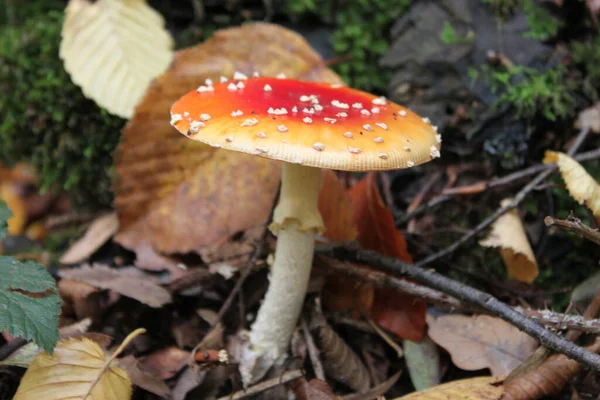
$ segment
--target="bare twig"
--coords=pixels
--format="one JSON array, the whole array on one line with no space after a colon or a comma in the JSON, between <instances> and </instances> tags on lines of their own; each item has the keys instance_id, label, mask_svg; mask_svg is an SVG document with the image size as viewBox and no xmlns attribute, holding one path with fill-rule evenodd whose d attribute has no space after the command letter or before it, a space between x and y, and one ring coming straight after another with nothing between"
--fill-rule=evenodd
<instances>
[{"instance_id":1,"label":"bare twig","mask_svg":"<svg viewBox=\"0 0 600 400\"><path fill-rule=\"evenodd\" d=\"M264 391L293 380L299 378L303 376L302 370L294 370L285 373L282 375L277 377L260 383L252 386L245 390L241 390L236 392L231 395L224 396L219 398L218 400L236 400L256 395Z\"/></svg>"},{"instance_id":2,"label":"bare twig","mask_svg":"<svg viewBox=\"0 0 600 400\"><path fill-rule=\"evenodd\" d=\"M567 220L556 219L552 217L548 216L544 219L546 226L556 226L564 230L568 231L573 232L586 239L600 246L600 233L597 229L593 229L582 223L580 219L571 214Z\"/></svg>"},{"instance_id":3,"label":"bare twig","mask_svg":"<svg viewBox=\"0 0 600 400\"><path fill-rule=\"evenodd\" d=\"M0 347L0 361L2 361L6 359L13 353L26 344L27 344L27 340L18 337Z\"/></svg>"},{"instance_id":4,"label":"bare twig","mask_svg":"<svg viewBox=\"0 0 600 400\"><path fill-rule=\"evenodd\" d=\"M352 263L336 260L319 254L316 259L317 265L323 264L325 269L349 275L372 283L380 287L387 287L416 297L444 308L480 313L491 314L486 310L461 301L440 291L381 272ZM515 307L515 310L537 321L543 325L551 327L558 330L571 329L587 333L600 334L600 320L586 319L580 316L568 315L548 310L538 310L526 308Z\"/></svg>"},{"instance_id":5,"label":"bare twig","mask_svg":"<svg viewBox=\"0 0 600 400\"><path fill-rule=\"evenodd\" d=\"M582 348L546 329L538 323L510 307L489 294L448 278L432 270L406 263L392 257L388 257L372 251L361 249L356 246L339 246L319 250L325 254L340 259L349 261L362 262L400 276L407 276L428 286L444 292L464 302L484 309L490 313L503 319L539 341L544 346L552 350L563 354L595 370L600 372L600 356Z\"/></svg>"},{"instance_id":6,"label":"bare twig","mask_svg":"<svg viewBox=\"0 0 600 400\"><path fill-rule=\"evenodd\" d=\"M454 251L487 228L501 216L515 208L524 200L526 196L557 169L556 163L551 166L540 173L534 178L514 196L509 204L496 210L492 215L483 221L474 228L451 245L435 253L416 263L416 266L423 267L435 261L453 253ZM572 155L577 151L589 133L589 127L581 130L567 154Z\"/></svg>"},{"instance_id":7,"label":"bare twig","mask_svg":"<svg viewBox=\"0 0 600 400\"><path fill-rule=\"evenodd\" d=\"M378 335L395 351L398 357L399 358L403 358L404 354L403 350L385 331L378 327L376 323L374 323L371 319L367 319L368 322Z\"/></svg>"},{"instance_id":8,"label":"bare twig","mask_svg":"<svg viewBox=\"0 0 600 400\"><path fill-rule=\"evenodd\" d=\"M301 322L301 326L302 330L307 346L308 351L316 378L325 381L325 375L323 367L319 357L319 352L314 341L312 336L309 330L307 322L305 318L302 318Z\"/></svg>"},{"instance_id":9,"label":"bare twig","mask_svg":"<svg viewBox=\"0 0 600 400\"><path fill-rule=\"evenodd\" d=\"M494 189L504 187L515 184L528 177L554 167L553 165L539 164L507 175L503 177L491 179L490 181L483 181L471 185L452 188L446 190L440 195L423 204L414 210L408 212L397 219L397 225L403 224L416 216L429 209L444 203L458 196L465 194L472 194L484 191L490 189ZM580 162L600 158L600 148L583 153L579 154L573 158Z\"/></svg>"}]
</instances>

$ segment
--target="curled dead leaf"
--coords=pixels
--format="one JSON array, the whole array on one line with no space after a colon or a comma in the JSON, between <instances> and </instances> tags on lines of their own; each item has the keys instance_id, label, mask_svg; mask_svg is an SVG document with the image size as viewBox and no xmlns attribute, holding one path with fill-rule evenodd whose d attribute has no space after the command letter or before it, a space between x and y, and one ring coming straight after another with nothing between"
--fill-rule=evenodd
<instances>
[{"instance_id":1,"label":"curled dead leaf","mask_svg":"<svg viewBox=\"0 0 600 400\"><path fill-rule=\"evenodd\" d=\"M323 361L323 365L326 375L336 380L361 393L367 392L370 386L370 376L367 369L361 360L337 333L331 328L318 308L317 306L311 313L309 325L310 331L316 335L322 352Z\"/></svg>"},{"instance_id":2,"label":"curled dead leaf","mask_svg":"<svg viewBox=\"0 0 600 400\"><path fill-rule=\"evenodd\" d=\"M221 151L186 138L175 131L169 124L169 109L176 100L208 79L218 81L220 76L230 77L238 70L249 75L256 71L270 77L284 72L288 77L334 83L340 83L341 79L326 67L320 57L300 35L273 24L255 23L219 31L210 39L200 45L177 52L170 68L151 85L123 132L116 154L115 205L119 213L120 231L116 239L123 246L135 250L145 244L162 253L186 253L219 246L236 234L263 225L268 216L279 182L279 164L274 161L230 151Z\"/></svg>"},{"instance_id":3,"label":"curled dead leaf","mask_svg":"<svg viewBox=\"0 0 600 400\"><path fill-rule=\"evenodd\" d=\"M87 0L71 0L66 9L66 16L62 31L62 39L60 47L60 56L72 80L81 87L85 96L94 100L98 105L123 118L131 118L135 106L152 80L170 65L173 55L173 40L165 27L165 22L160 14L147 5L146 0L100 0L92 3Z\"/></svg>"},{"instance_id":4,"label":"curled dead leaf","mask_svg":"<svg viewBox=\"0 0 600 400\"><path fill-rule=\"evenodd\" d=\"M496 220L488 237L484 240L480 241L480 245L486 247L499 247L501 252L502 258L507 269L508 277L512 279L527 283L533 282L538 275L538 265L517 210L515 209L504 214ZM511 199L503 199L500 206L504 207L511 202Z\"/></svg>"},{"instance_id":5,"label":"curled dead leaf","mask_svg":"<svg viewBox=\"0 0 600 400\"><path fill-rule=\"evenodd\" d=\"M563 389L565 385L573 380L582 369L582 365L575 361L568 358L561 354L552 355L536 368L520 376L505 383L502 400L534 400L551 396L556 395ZM600 340L598 340L591 346L586 349L593 352L600 350Z\"/></svg>"},{"instance_id":6,"label":"curled dead leaf","mask_svg":"<svg viewBox=\"0 0 600 400\"><path fill-rule=\"evenodd\" d=\"M433 341L450 353L453 363L460 368L467 370L476 370L484 368L489 368L494 376L507 376L513 369L526 360L529 355L535 351L537 344L535 340L515 327L498 318L483 315L470 317L461 315L448 315L437 317L427 316L427 321L429 328L429 335Z\"/></svg>"},{"instance_id":7,"label":"curled dead leaf","mask_svg":"<svg viewBox=\"0 0 600 400\"><path fill-rule=\"evenodd\" d=\"M600 218L600 185L587 172L579 163L569 156L561 152L547 151L543 163L548 164L556 162L570 194L578 202L587 206L592 212L596 218Z\"/></svg>"}]
</instances>

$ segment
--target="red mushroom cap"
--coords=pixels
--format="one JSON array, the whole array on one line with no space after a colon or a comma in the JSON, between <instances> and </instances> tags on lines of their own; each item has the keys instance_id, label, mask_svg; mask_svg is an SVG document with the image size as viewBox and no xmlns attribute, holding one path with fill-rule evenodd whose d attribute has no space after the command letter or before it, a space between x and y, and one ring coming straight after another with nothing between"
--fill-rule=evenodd
<instances>
[{"instance_id":1,"label":"red mushroom cap","mask_svg":"<svg viewBox=\"0 0 600 400\"><path fill-rule=\"evenodd\" d=\"M377 96L343 86L284 79L258 77L246 79L242 74L235 74L237 79L218 84L202 86L179 99L171 108L171 125L191 138L216 147L239 151L273 159L314 167L353 171L384 170L405 168L427 162L439 156L440 136L426 118L422 118L408 109Z\"/></svg>"}]
</instances>

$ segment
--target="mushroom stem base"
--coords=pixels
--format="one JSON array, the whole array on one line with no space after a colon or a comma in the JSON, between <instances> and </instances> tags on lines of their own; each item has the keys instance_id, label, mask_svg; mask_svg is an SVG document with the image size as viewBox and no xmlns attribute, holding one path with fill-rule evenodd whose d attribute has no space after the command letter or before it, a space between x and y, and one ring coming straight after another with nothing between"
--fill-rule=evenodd
<instances>
[{"instance_id":1,"label":"mushroom stem base","mask_svg":"<svg viewBox=\"0 0 600 400\"><path fill-rule=\"evenodd\" d=\"M318 209L318 197L320 186L320 169L288 164L284 164L280 200L276 209L271 229L278 236L274 263L271 269L269 287L249 336L249 347L240 369L246 384L260 379L273 364L283 360L302 309L312 267L315 235L324 229L323 222Z\"/></svg>"}]
</instances>

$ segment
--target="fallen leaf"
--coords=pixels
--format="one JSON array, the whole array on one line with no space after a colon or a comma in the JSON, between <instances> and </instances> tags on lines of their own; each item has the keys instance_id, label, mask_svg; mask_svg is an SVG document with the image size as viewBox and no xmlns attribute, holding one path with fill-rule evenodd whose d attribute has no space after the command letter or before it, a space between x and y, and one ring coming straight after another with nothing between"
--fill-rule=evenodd
<instances>
[{"instance_id":1,"label":"fallen leaf","mask_svg":"<svg viewBox=\"0 0 600 400\"><path fill-rule=\"evenodd\" d=\"M595 133L600 133L600 103L597 103L592 106L587 108L580 112L577 119L574 126L578 129L589 129ZM600 5L600 0L595 2Z\"/></svg>"},{"instance_id":2,"label":"fallen leaf","mask_svg":"<svg viewBox=\"0 0 600 400\"><path fill-rule=\"evenodd\" d=\"M123 268L117 269L102 265L96 265L92 266L86 265L82 267L62 270L58 274L63 278L70 279L83 282L95 287L112 290L124 296L135 299L151 307L158 308L172 301L171 295L168 291L158 284L156 278L142 271L135 268Z\"/></svg>"},{"instance_id":3,"label":"fallen leaf","mask_svg":"<svg viewBox=\"0 0 600 400\"><path fill-rule=\"evenodd\" d=\"M134 356L130 355L115 361L115 365L125 370L132 383L149 392L164 398L169 398L171 394L169 387L161 380L152 374L146 371L141 368L137 359Z\"/></svg>"},{"instance_id":4,"label":"fallen leaf","mask_svg":"<svg viewBox=\"0 0 600 400\"><path fill-rule=\"evenodd\" d=\"M343 400L355 400L374 399L378 399L381 397L385 399L383 396L397 381L400 378L402 371L399 371L388 379L380 384L375 386L364 393L360 393L347 395L343 397Z\"/></svg>"},{"instance_id":5,"label":"fallen leaf","mask_svg":"<svg viewBox=\"0 0 600 400\"><path fill-rule=\"evenodd\" d=\"M58 343L52 356L45 352L38 355L31 364L21 381L16 394L13 400L35 400L42 399L53 400L85 398L91 400L126 400L131 398L132 392L131 382L125 371L110 364L122 351L133 338L146 331L140 328L130 334L116 351L111 356L107 356L102 348L95 342L86 338L65 340Z\"/></svg>"},{"instance_id":6,"label":"fallen leaf","mask_svg":"<svg viewBox=\"0 0 600 400\"><path fill-rule=\"evenodd\" d=\"M356 391L363 393L369 389L370 385L370 376L367 369L361 360L345 342L329 325L317 305L311 313L310 317L309 326L310 331L317 336L322 354L322 359L324 370L327 376L346 385Z\"/></svg>"},{"instance_id":7,"label":"fallen leaf","mask_svg":"<svg viewBox=\"0 0 600 400\"><path fill-rule=\"evenodd\" d=\"M262 227L269 214L279 183L280 165L274 161L230 151L221 151L186 138L171 127L169 113L171 105L182 96L210 79L217 81L221 75L231 77L237 69L249 75L256 70L269 77L282 72L289 77L334 83L338 83L342 80L327 68L319 56L300 35L279 26L263 23L255 23L219 31L210 39L200 45L177 52L170 68L152 84L124 130L116 154L116 194L115 205L119 213L120 231L116 238L119 243L134 251L145 243L162 253L177 253L198 252L204 248L222 245L234 235L254 227Z\"/></svg>"},{"instance_id":8,"label":"fallen leaf","mask_svg":"<svg viewBox=\"0 0 600 400\"><path fill-rule=\"evenodd\" d=\"M116 213L110 213L96 218L91 224L82 238L73 243L60 259L60 262L64 264L74 264L79 263L90 257L96 251L113 236L118 232L118 219Z\"/></svg>"},{"instance_id":9,"label":"fallen leaf","mask_svg":"<svg viewBox=\"0 0 600 400\"><path fill-rule=\"evenodd\" d=\"M295 399L300 400L336 400L340 398L335 395L330 386L324 381L317 379L313 379L309 381L302 377L292 381L289 385L295 396Z\"/></svg>"},{"instance_id":10,"label":"fallen leaf","mask_svg":"<svg viewBox=\"0 0 600 400\"><path fill-rule=\"evenodd\" d=\"M382 199L377 186L375 173L369 173L349 190L354 207L355 222L358 230L358 241L363 248L374 250L386 255L398 258L406 262L412 262L412 258L408 252L404 236L396 229L393 215L385 205ZM376 289L374 295L370 318L379 325L400 337L418 342L424 336L425 323L426 303L411 296L388 289Z\"/></svg>"},{"instance_id":11,"label":"fallen leaf","mask_svg":"<svg viewBox=\"0 0 600 400\"><path fill-rule=\"evenodd\" d=\"M426 389L440 384L441 380L441 370L439 353L438 348L434 342L426 335L420 343L416 343L408 340L404 340L403 345L404 355L413 385L417 391Z\"/></svg>"},{"instance_id":12,"label":"fallen leaf","mask_svg":"<svg viewBox=\"0 0 600 400\"><path fill-rule=\"evenodd\" d=\"M190 352L182 350L176 347L172 346L154 352L140 360L143 369L162 380L166 380L171 378L177 374L182 369L186 366L190 356Z\"/></svg>"},{"instance_id":13,"label":"fallen leaf","mask_svg":"<svg viewBox=\"0 0 600 400\"><path fill-rule=\"evenodd\" d=\"M480 245L486 247L500 247L501 255L508 272L508 277L521 282L532 283L538 275L538 266L532 249L517 210L515 209L507 212L496 220L488 237L484 240L480 241ZM510 203L513 199L503 199L500 206L504 207Z\"/></svg>"},{"instance_id":14,"label":"fallen leaf","mask_svg":"<svg viewBox=\"0 0 600 400\"><path fill-rule=\"evenodd\" d=\"M332 170L323 169L321 176L321 188L319 194L318 206L326 228L323 236L335 243L357 240L358 232L355 225L353 204L344 184L335 174Z\"/></svg>"},{"instance_id":15,"label":"fallen leaf","mask_svg":"<svg viewBox=\"0 0 600 400\"><path fill-rule=\"evenodd\" d=\"M78 319L89 318L95 322L99 322L102 315L102 308L100 302L101 294L99 289L91 285L71 279L61 279L58 283L58 288L62 301L63 311L63 315L74 315Z\"/></svg>"},{"instance_id":16,"label":"fallen leaf","mask_svg":"<svg viewBox=\"0 0 600 400\"><path fill-rule=\"evenodd\" d=\"M600 186L577 161L562 152L547 151L543 160L544 164L548 164L556 162L564 180L567 188L571 196L580 203L588 207L596 218L600 218Z\"/></svg>"},{"instance_id":17,"label":"fallen leaf","mask_svg":"<svg viewBox=\"0 0 600 400\"><path fill-rule=\"evenodd\" d=\"M393 400L499 400L502 394L502 387L500 384L501 380L495 377L478 377L454 381L447 383L422 391L413 393Z\"/></svg>"},{"instance_id":18,"label":"fallen leaf","mask_svg":"<svg viewBox=\"0 0 600 400\"><path fill-rule=\"evenodd\" d=\"M60 57L64 62L65 70L70 74L72 81L81 87L85 96L92 99L99 105L110 112L123 118L130 118L133 114L134 108L153 79L167 69L173 57L173 40L165 27L165 22L162 16L146 4L146 0L99 0L93 3L86 0L70 0L65 12L65 20L62 30L62 40L60 46Z\"/></svg>"},{"instance_id":19,"label":"fallen leaf","mask_svg":"<svg viewBox=\"0 0 600 400\"><path fill-rule=\"evenodd\" d=\"M529 355L535 351L537 343L534 339L501 319L483 315L479 316L447 315L436 318L428 315L427 320L429 327L429 335L433 341L449 352L455 365L464 370L476 370L484 368L489 368L494 376L507 376L514 368L527 359Z\"/></svg>"},{"instance_id":20,"label":"fallen leaf","mask_svg":"<svg viewBox=\"0 0 600 400\"><path fill-rule=\"evenodd\" d=\"M566 384L573 381L582 368L581 364L561 354L556 354L551 356L544 362L534 370L512 380L508 381L504 384L503 400L533 400L557 395L564 388ZM597 340L593 345L586 348L588 351L597 352L600 348L600 340Z\"/></svg>"}]
</instances>

